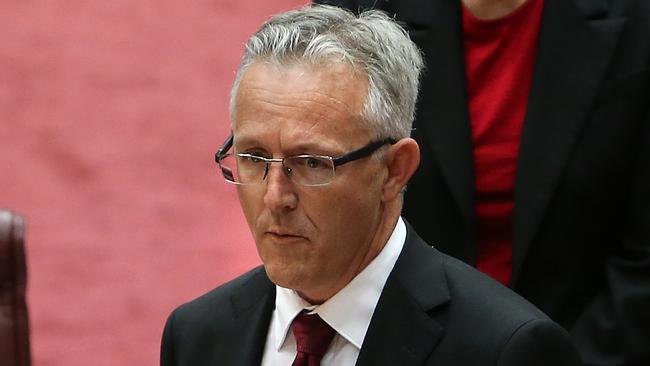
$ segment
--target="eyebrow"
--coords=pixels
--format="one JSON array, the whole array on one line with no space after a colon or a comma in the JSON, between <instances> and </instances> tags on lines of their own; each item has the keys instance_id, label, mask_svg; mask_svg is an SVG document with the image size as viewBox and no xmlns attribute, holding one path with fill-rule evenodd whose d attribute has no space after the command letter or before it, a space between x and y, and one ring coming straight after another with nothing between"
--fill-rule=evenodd
<instances>
[{"instance_id":1,"label":"eyebrow","mask_svg":"<svg viewBox=\"0 0 650 366\"><path fill-rule=\"evenodd\" d=\"M309 154L333 156L335 157L346 153L340 146L324 146L320 143L312 142L300 142L296 144L284 149L287 156L290 156L302 154ZM246 137L242 138L239 137L234 140L233 146L237 148L243 147L245 149L251 147L258 147L265 150L271 150L266 148L266 144L260 139Z\"/></svg>"}]
</instances>

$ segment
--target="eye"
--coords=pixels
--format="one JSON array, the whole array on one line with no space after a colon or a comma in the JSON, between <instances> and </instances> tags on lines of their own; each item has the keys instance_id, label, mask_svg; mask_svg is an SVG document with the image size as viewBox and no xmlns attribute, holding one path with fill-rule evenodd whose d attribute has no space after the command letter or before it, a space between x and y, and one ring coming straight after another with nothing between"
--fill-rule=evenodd
<instances>
[{"instance_id":1,"label":"eye","mask_svg":"<svg viewBox=\"0 0 650 366\"><path fill-rule=\"evenodd\" d=\"M261 158L261 157L255 155L251 155L249 159L254 163L259 163L264 161Z\"/></svg>"},{"instance_id":2,"label":"eye","mask_svg":"<svg viewBox=\"0 0 650 366\"><path fill-rule=\"evenodd\" d=\"M307 166L311 168L318 168L320 164L322 164L323 163L318 160L310 157L306 161Z\"/></svg>"},{"instance_id":3,"label":"eye","mask_svg":"<svg viewBox=\"0 0 650 366\"><path fill-rule=\"evenodd\" d=\"M252 156L251 157L259 159L264 158L268 158L272 157L270 156L266 153L263 151L253 150L249 150L244 152L247 154Z\"/></svg>"},{"instance_id":4,"label":"eye","mask_svg":"<svg viewBox=\"0 0 650 366\"><path fill-rule=\"evenodd\" d=\"M304 163L308 168L313 169L329 169L329 161L316 157L305 157L304 162Z\"/></svg>"},{"instance_id":5,"label":"eye","mask_svg":"<svg viewBox=\"0 0 650 366\"><path fill-rule=\"evenodd\" d=\"M264 156L260 153L255 152L251 153L247 152L239 156L242 161L249 163L257 164L258 163L265 163L264 158Z\"/></svg>"}]
</instances>

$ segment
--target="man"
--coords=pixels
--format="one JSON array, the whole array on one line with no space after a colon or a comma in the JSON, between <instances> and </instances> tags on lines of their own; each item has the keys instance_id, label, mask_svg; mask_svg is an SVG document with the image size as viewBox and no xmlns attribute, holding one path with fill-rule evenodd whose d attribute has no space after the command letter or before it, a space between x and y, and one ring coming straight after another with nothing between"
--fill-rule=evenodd
<instances>
[{"instance_id":1,"label":"man","mask_svg":"<svg viewBox=\"0 0 650 366\"><path fill-rule=\"evenodd\" d=\"M419 163L418 143L409 138L422 62L418 49L399 26L381 12L369 12L358 17L335 7L308 7L273 17L249 40L231 95L232 135L215 155L226 180L237 185L240 202L264 265L173 311L165 327L160 358L162 366L235 365L578 365L578 357L564 330L519 296L468 266L429 247L400 217L403 189Z\"/></svg>"},{"instance_id":2,"label":"man","mask_svg":"<svg viewBox=\"0 0 650 366\"><path fill-rule=\"evenodd\" d=\"M337 0L329 1L354 10L376 8L388 12L410 29L411 37L423 50L426 68L412 137L421 145L422 163L411 181L405 197L404 216L427 242L475 267L514 289L570 331L587 365L650 365L650 152L650 1L644 0Z\"/></svg>"}]
</instances>

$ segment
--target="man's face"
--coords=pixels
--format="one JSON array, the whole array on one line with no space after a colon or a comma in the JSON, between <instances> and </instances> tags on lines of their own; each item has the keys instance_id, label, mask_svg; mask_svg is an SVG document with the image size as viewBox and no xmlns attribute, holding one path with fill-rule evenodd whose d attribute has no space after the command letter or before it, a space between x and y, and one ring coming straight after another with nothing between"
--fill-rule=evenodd
<instances>
[{"instance_id":1,"label":"man's face","mask_svg":"<svg viewBox=\"0 0 650 366\"><path fill-rule=\"evenodd\" d=\"M313 302L323 301L346 285L380 249L373 239L382 216L382 184L387 172L380 159L366 158L337 167L335 179L329 185L314 187L299 186L283 173L280 164L273 163L265 180L259 185L238 186L238 193L243 210L255 240L258 252L272 281L281 286L294 289ZM280 66L259 62L250 66L242 79L236 101L234 128L234 148L236 152L253 152L276 158L306 154L327 155L337 157L366 145L374 136L359 120L367 89L366 76L354 74L348 66L336 64L319 67L300 65Z\"/></svg>"}]
</instances>

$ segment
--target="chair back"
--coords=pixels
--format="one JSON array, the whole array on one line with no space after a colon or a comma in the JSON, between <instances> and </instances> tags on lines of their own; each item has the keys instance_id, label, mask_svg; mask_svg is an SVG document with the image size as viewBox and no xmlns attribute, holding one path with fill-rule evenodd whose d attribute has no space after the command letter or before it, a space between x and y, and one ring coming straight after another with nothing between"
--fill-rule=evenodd
<instances>
[{"instance_id":1,"label":"chair back","mask_svg":"<svg viewBox=\"0 0 650 366\"><path fill-rule=\"evenodd\" d=\"M27 277L24 244L24 221L22 217L7 210L0 209L0 366L30 366L30 354L29 331L28 317L25 294Z\"/></svg>"}]
</instances>

